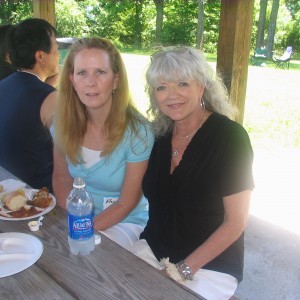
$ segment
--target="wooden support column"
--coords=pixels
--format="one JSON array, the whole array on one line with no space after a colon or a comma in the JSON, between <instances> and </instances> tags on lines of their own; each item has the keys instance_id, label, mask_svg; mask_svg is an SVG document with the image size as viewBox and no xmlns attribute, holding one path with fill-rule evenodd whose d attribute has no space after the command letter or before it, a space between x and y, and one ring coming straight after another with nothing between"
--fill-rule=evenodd
<instances>
[{"instance_id":1,"label":"wooden support column","mask_svg":"<svg viewBox=\"0 0 300 300\"><path fill-rule=\"evenodd\" d=\"M243 123L247 85L248 67L251 42L251 36L254 4L254 0L221 0L221 8L220 25L217 60L217 70L221 75L228 90L231 103L237 107L239 113L236 119L239 123Z\"/></svg>"},{"instance_id":2,"label":"wooden support column","mask_svg":"<svg viewBox=\"0 0 300 300\"><path fill-rule=\"evenodd\" d=\"M38 18L46 20L55 27L55 0L33 0L33 14L35 18Z\"/></svg>"}]
</instances>

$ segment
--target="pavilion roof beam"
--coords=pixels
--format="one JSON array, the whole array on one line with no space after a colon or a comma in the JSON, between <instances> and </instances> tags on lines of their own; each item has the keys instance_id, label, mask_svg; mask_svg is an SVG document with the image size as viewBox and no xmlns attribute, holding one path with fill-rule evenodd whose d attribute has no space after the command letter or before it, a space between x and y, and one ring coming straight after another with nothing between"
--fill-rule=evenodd
<instances>
[{"instance_id":1,"label":"pavilion roof beam","mask_svg":"<svg viewBox=\"0 0 300 300\"><path fill-rule=\"evenodd\" d=\"M33 14L35 18L38 18L46 20L55 27L56 23L55 12L55 0L33 0Z\"/></svg>"}]
</instances>

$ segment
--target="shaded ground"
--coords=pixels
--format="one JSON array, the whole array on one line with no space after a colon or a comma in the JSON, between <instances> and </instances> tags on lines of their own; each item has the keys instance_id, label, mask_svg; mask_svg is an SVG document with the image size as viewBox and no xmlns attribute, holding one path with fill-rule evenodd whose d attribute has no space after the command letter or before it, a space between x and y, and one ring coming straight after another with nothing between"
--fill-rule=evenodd
<instances>
[{"instance_id":1,"label":"shaded ground","mask_svg":"<svg viewBox=\"0 0 300 300\"><path fill-rule=\"evenodd\" d=\"M300 177L300 150L286 151L256 151L254 166L254 175L256 182L256 187L252 197L251 212L248 227L245 233L245 262L244 277L235 294L242 300L300 300L300 294L300 189L299 185Z\"/></svg>"},{"instance_id":2,"label":"shaded ground","mask_svg":"<svg viewBox=\"0 0 300 300\"><path fill-rule=\"evenodd\" d=\"M249 221L248 227L245 233L245 260L244 279L240 284L235 294L240 300L300 300L300 268L299 264L300 260L300 236L258 218L252 215Z\"/></svg>"}]
</instances>

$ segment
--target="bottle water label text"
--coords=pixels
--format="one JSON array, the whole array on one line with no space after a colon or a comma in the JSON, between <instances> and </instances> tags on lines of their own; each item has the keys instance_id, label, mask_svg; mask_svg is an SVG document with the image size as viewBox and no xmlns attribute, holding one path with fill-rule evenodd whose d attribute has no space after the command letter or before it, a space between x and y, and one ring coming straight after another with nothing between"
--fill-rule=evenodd
<instances>
[{"instance_id":1,"label":"bottle water label text","mask_svg":"<svg viewBox=\"0 0 300 300\"><path fill-rule=\"evenodd\" d=\"M92 214L85 216L76 216L69 214L68 215L68 222L69 234L70 238L77 240L85 240L91 238L94 233L93 226L93 214Z\"/></svg>"}]
</instances>

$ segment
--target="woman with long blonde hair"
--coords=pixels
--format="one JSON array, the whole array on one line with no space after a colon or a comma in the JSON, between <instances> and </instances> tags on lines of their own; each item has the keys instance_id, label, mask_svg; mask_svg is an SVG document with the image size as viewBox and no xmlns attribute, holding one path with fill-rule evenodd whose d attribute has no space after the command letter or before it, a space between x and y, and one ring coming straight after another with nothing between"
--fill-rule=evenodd
<instances>
[{"instance_id":1,"label":"woman with long blonde hair","mask_svg":"<svg viewBox=\"0 0 300 300\"><path fill-rule=\"evenodd\" d=\"M129 89L127 75L121 55L117 49L109 40L97 37L80 39L72 45L64 63L58 89L59 95L54 128L54 167L53 182L54 190L59 205L65 208L67 197L72 187L73 178L82 177L85 181L87 190L92 194L95 204L95 229L99 230L126 248L138 237L146 223L148 216L146 199L142 196L141 183L153 144L153 135L148 121L138 112L133 103Z\"/></svg>"}]
</instances>

